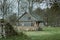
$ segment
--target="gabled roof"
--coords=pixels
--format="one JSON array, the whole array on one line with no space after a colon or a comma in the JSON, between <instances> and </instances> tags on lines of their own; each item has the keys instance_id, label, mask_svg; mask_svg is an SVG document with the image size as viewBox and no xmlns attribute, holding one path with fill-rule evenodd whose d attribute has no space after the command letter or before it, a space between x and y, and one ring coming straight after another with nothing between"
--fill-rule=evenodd
<instances>
[{"instance_id":1,"label":"gabled roof","mask_svg":"<svg viewBox=\"0 0 60 40\"><path fill-rule=\"evenodd\" d=\"M29 13L26 12L20 16L20 21L34 21L36 20L34 17L29 14ZM29 20L29 16L31 19Z\"/></svg>"},{"instance_id":2,"label":"gabled roof","mask_svg":"<svg viewBox=\"0 0 60 40\"><path fill-rule=\"evenodd\" d=\"M37 9L32 12L34 13L30 13L31 15L37 19L37 21L43 21L43 17L42 16L43 10L42 10L39 8L37 8Z\"/></svg>"},{"instance_id":3,"label":"gabled roof","mask_svg":"<svg viewBox=\"0 0 60 40\"><path fill-rule=\"evenodd\" d=\"M36 20L37 21L43 21L43 18L35 13L34 13L32 14L31 14Z\"/></svg>"},{"instance_id":4,"label":"gabled roof","mask_svg":"<svg viewBox=\"0 0 60 40\"><path fill-rule=\"evenodd\" d=\"M25 14L29 14L34 20L35 21L43 21L42 17L41 17L35 13L31 13L33 14L29 13L26 12L20 16L20 20Z\"/></svg>"}]
</instances>

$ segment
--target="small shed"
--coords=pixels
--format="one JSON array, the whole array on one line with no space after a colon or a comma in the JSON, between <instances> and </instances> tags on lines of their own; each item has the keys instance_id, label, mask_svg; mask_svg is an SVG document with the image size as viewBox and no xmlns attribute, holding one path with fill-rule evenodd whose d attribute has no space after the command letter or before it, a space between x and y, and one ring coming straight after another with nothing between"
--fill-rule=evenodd
<instances>
[{"instance_id":1,"label":"small shed","mask_svg":"<svg viewBox=\"0 0 60 40\"><path fill-rule=\"evenodd\" d=\"M30 14L26 12L20 16L19 25L20 26L28 26L29 27L30 26L39 27L39 24L42 23L43 23L43 19L39 16L36 14Z\"/></svg>"}]
</instances>

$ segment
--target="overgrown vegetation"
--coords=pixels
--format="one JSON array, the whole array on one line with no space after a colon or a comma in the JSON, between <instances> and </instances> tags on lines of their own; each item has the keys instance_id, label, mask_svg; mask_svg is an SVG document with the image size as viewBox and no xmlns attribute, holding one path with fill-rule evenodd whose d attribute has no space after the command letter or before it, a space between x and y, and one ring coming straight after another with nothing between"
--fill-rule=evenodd
<instances>
[{"instance_id":1,"label":"overgrown vegetation","mask_svg":"<svg viewBox=\"0 0 60 40\"><path fill-rule=\"evenodd\" d=\"M46 9L45 14L44 16L47 17L43 20L47 21L48 24L47 25L53 26L57 27L55 26L60 26L60 5L59 7L58 3L54 3L49 10L49 8Z\"/></svg>"},{"instance_id":2,"label":"overgrown vegetation","mask_svg":"<svg viewBox=\"0 0 60 40\"><path fill-rule=\"evenodd\" d=\"M5 38L0 38L0 40L31 40L31 38L26 35L22 32L21 31L19 35L12 36Z\"/></svg>"},{"instance_id":3,"label":"overgrown vegetation","mask_svg":"<svg viewBox=\"0 0 60 40\"><path fill-rule=\"evenodd\" d=\"M7 38L4 38L0 39L1 40L60 40L60 27L45 27L44 26L43 31L34 31L22 32L24 33L20 32L19 35L12 36Z\"/></svg>"}]
</instances>

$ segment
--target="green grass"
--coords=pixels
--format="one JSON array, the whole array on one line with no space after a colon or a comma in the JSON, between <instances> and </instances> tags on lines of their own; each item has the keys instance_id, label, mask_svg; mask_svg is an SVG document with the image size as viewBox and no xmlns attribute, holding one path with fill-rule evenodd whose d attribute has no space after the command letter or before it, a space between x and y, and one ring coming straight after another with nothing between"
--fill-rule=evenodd
<instances>
[{"instance_id":1,"label":"green grass","mask_svg":"<svg viewBox=\"0 0 60 40\"><path fill-rule=\"evenodd\" d=\"M60 40L60 27L46 27L42 29L44 30L42 31L36 31L32 32L34 31L26 32L26 33L28 36L32 38L32 40Z\"/></svg>"},{"instance_id":2,"label":"green grass","mask_svg":"<svg viewBox=\"0 0 60 40\"><path fill-rule=\"evenodd\" d=\"M19 35L12 36L5 38L0 38L0 40L31 40L31 38L26 35L25 34L21 32Z\"/></svg>"},{"instance_id":3,"label":"green grass","mask_svg":"<svg viewBox=\"0 0 60 40\"><path fill-rule=\"evenodd\" d=\"M24 35L22 36L21 34L20 36L12 36L13 37L3 38L3 39L0 39L0 40L60 40L60 27L45 27L43 28L43 31L28 31L28 32L24 32L26 35ZM27 35L27 36L26 35Z\"/></svg>"},{"instance_id":4,"label":"green grass","mask_svg":"<svg viewBox=\"0 0 60 40\"><path fill-rule=\"evenodd\" d=\"M43 29L44 31L53 32L60 32L60 27L44 27Z\"/></svg>"}]
</instances>

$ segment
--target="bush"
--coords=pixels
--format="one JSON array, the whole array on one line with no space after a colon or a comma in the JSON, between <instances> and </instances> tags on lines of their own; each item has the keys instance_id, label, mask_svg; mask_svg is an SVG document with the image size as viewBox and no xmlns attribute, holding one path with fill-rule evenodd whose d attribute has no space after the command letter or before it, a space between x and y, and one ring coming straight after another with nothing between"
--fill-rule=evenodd
<instances>
[{"instance_id":1,"label":"bush","mask_svg":"<svg viewBox=\"0 0 60 40\"><path fill-rule=\"evenodd\" d=\"M6 36L18 35L18 33L14 30L13 26L8 23L6 23L5 28Z\"/></svg>"},{"instance_id":2,"label":"bush","mask_svg":"<svg viewBox=\"0 0 60 40\"><path fill-rule=\"evenodd\" d=\"M38 31L42 31L42 27L41 29L39 26Z\"/></svg>"}]
</instances>

